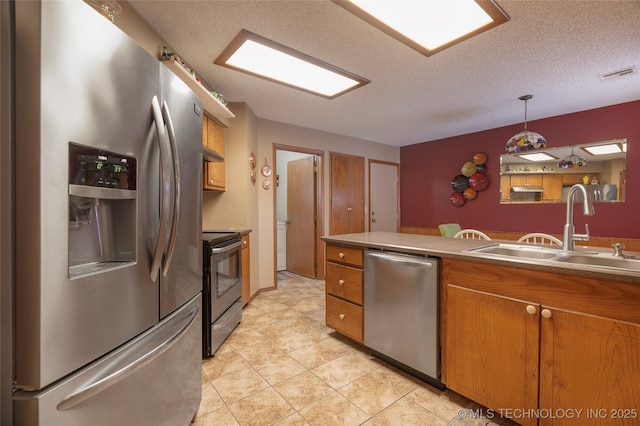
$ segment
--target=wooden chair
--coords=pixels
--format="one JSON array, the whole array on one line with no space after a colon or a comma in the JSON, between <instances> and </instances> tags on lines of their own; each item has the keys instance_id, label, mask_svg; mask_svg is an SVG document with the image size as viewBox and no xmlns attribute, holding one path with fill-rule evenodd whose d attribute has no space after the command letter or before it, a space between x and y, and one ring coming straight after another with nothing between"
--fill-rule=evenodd
<instances>
[{"instance_id":1,"label":"wooden chair","mask_svg":"<svg viewBox=\"0 0 640 426\"><path fill-rule=\"evenodd\" d=\"M519 238L516 242L521 242L533 244L538 245L555 245L562 246L562 241L559 239L551 235L543 233L528 233Z\"/></svg>"},{"instance_id":2,"label":"wooden chair","mask_svg":"<svg viewBox=\"0 0 640 426\"><path fill-rule=\"evenodd\" d=\"M454 237L455 234L461 231L461 228L459 224L455 223L448 223L444 224L439 224L438 227L441 234L441 236L448 237Z\"/></svg>"},{"instance_id":3,"label":"wooden chair","mask_svg":"<svg viewBox=\"0 0 640 426\"><path fill-rule=\"evenodd\" d=\"M473 229L464 229L455 234L453 238L477 239L484 240L491 240L491 238L484 233L480 231Z\"/></svg>"}]
</instances>

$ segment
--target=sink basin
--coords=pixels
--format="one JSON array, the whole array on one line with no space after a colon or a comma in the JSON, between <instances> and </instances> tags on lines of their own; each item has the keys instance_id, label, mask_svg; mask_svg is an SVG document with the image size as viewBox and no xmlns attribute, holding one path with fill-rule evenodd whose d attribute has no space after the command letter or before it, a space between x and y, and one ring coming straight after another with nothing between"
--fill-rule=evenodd
<instances>
[{"instance_id":1,"label":"sink basin","mask_svg":"<svg viewBox=\"0 0 640 426\"><path fill-rule=\"evenodd\" d=\"M533 259L550 259L558 257L562 252L560 248L556 248L541 246L530 246L518 244L507 244L500 243L468 250L469 251L479 253L492 254L502 256Z\"/></svg>"},{"instance_id":2,"label":"sink basin","mask_svg":"<svg viewBox=\"0 0 640 426\"><path fill-rule=\"evenodd\" d=\"M561 262L602 267L608 267L636 271L640 271L640 260L634 257L618 257L603 255L591 255L572 254L556 259Z\"/></svg>"}]
</instances>

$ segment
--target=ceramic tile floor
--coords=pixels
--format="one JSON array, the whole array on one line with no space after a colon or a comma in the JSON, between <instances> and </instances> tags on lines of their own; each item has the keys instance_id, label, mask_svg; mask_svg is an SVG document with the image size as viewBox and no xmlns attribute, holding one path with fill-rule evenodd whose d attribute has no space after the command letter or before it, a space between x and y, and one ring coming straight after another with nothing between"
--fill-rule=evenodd
<instances>
[{"instance_id":1,"label":"ceramic tile floor","mask_svg":"<svg viewBox=\"0 0 640 426\"><path fill-rule=\"evenodd\" d=\"M256 425L316 425L320 426L379 425L514 425L510 421L473 418L473 410L480 408L471 401L451 391L441 391L370 355L366 348L325 327L325 306L324 282L290 275L287 279L278 281L278 290L261 293L244 309L242 322L213 357L202 361L202 401L193 426Z\"/></svg>"}]
</instances>

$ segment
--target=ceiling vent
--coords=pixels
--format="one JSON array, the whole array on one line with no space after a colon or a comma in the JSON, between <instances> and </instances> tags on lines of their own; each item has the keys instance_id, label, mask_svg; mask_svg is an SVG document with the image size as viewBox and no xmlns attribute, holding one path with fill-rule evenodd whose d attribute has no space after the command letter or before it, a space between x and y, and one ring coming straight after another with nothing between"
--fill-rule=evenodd
<instances>
[{"instance_id":1,"label":"ceiling vent","mask_svg":"<svg viewBox=\"0 0 640 426\"><path fill-rule=\"evenodd\" d=\"M639 73L636 66L633 66L616 71L604 74L598 76L600 80L604 82L609 81L620 78L625 77L636 75Z\"/></svg>"}]
</instances>

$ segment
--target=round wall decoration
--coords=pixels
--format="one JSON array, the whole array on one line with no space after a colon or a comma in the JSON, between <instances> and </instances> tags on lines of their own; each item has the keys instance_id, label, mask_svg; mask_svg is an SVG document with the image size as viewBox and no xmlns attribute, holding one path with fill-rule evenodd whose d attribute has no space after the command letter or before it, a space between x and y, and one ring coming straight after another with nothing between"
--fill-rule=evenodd
<instances>
[{"instance_id":1,"label":"round wall decoration","mask_svg":"<svg viewBox=\"0 0 640 426\"><path fill-rule=\"evenodd\" d=\"M450 200L453 205L457 207L463 206L467 200L473 200L477 198L479 192L485 189L489 183L489 179L487 173L487 153L479 152L474 155L471 161L464 162L460 170L461 174L455 175L451 182L451 185L454 192L450 195Z\"/></svg>"}]
</instances>

